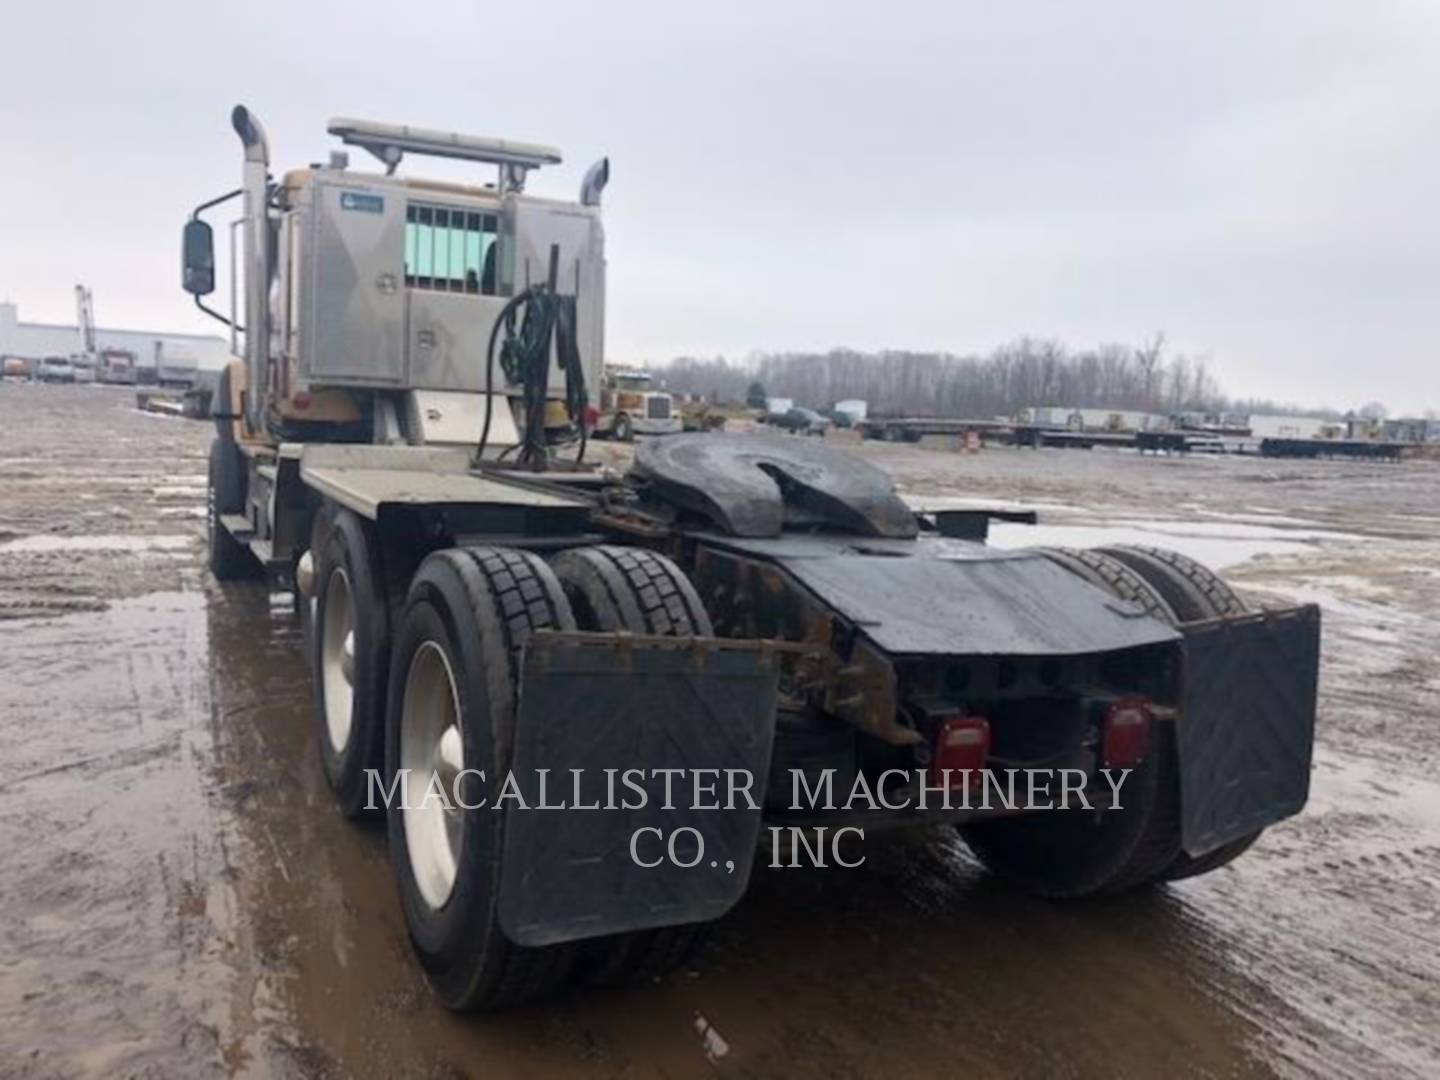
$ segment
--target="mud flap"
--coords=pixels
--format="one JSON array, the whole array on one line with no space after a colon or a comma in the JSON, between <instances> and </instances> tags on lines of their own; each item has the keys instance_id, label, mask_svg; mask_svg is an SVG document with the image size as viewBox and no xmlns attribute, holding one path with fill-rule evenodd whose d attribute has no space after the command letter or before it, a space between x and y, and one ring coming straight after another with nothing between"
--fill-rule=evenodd
<instances>
[{"instance_id":1,"label":"mud flap","mask_svg":"<svg viewBox=\"0 0 1440 1080\"><path fill-rule=\"evenodd\" d=\"M542 633L525 649L511 772L530 810L507 810L499 903L500 925L518 945L538 946L626 931L716 919L730 909L745 891L758 840L773 738L779 663L777 653L758 642L741 645L701 638L696 644L608 635ZM737 791L734 809L695 809L695 773L714 792L701 791L699 803L728 805L727 779L750 783L755 809ZM667 810L666 776L655 770L686 770L670 776L673 786ZM536 809L544 801L569 804L565 809ZM644 792L643 807L639 793L625 783L627 776Z\"/></svg>"},{"instance_id":2,"label":"mud flap","mask_svg":"<svg viewBox=\"0 0 1440 1080\"><path fill-rule=\"evenodd\" d=\"M1317 696L1320 611L1314 604L1299 608L1191 624L1184 627L1184 698L1178 725L1182 845L1187 854L1197 857L1300 811L1308 796Z\"/></svg>"}]
</instances>

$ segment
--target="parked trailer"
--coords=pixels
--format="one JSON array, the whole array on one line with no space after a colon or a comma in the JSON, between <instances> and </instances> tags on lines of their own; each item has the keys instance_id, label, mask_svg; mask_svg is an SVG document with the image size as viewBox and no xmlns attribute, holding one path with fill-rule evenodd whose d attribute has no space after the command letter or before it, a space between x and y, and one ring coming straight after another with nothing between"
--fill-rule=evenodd
<instances>
[{"instance_id":1,"label":"parked trailer","mask_svg":"<svg viewBox=\"0 0 1440 1080\"><path fill-rule=\"evenodd\" d=\"M1010 421L935 417L904 417L900 418L870 417L858 422L863 438L895 442L919 442L925 435L952 435L961 436L971 432L986 434L1007 434L1015 427Z\"/></svg>"},{"instance_id":2,"label":"parked trailer","mask_svg":"<svg viewBox=\"0 0 1440 1080\"><path fill-rule=\"evenodd\" d=\"M1135 447L1143 452L1164 453L1226 453L1229 449L1221 438L1210 434L1185 431L1141 431L1135 433Z\"/></svg>"},{"instance_id":3,"label":"parked trailer","mask_svg":"<svg viewBox=\"0 0 1440 1080\"><path fill-rule=\"evenodd\" d=\"M763 826L821 829L953 825L992 871L1038 895L1071 899L1159 884L1221 867L1307 799L1320 631L1317 607L1252 611L1216 576L1176 553L1147 548L994 550L977 541L977 515L912 513L881 470L815 440L688 433L642 443L626 476L589 467L577 446L548 443L545 417L557 408L580 420L602 367L604 161L589 169L576 202L531 197L526 174L561 159L550 147L350 120L331 121L330 131L388 163L386 176L353 173L343 160L271 178L265 130L243 106L231 117L243 147L243 307L231 321L280 331L252 334L221 381L207 483L209 566L218 579L260 577L296 590L313 674L317 754L342 812L358 818L384 808L392 866L412 947L438 998L453 1009L497 1008L545 993L573 977L600 984L650 979L674 967L745 891ZM1091 808L1027 813L1004 802L968 807L937 802L979 770L1040 761L1071 769ZM418 153L495 165L493 188L408 180L396 167ZM213 235L201 216L205 203L184 228L184 285L198 300L213 290ZM885 804L850 808L792 797L794 782L881 792ZM443 267L406 240L421 228L461 256ZM632 778L636 798L607 810L606 777ZM562 808L539 811L547 778L566 777ZM717 810L702 776L746 791ZM1133 770L1118 803L1103 769ZM690 796L665 797L677 769Z\"/></svg>"},{"instance_id":4,"label":"parked trailer","mask_svg":"<svg viewBox=\"0 0 1440 1080\"><path fill-rule=\"evenodd\" d=\"M139 410L202 420L211 418L214 399L220 384L221 372L196 370L188 387L162 387L151 384L136 390L136 403Z\"/></svg>"},{"instance_id":5,"label":"parked trailer","mask_svg":"<svg viewBox=\"0 0 1440 1080\"><path fill-rule=\"evenodd\" d=\"M1260 445L1260 454L1265 457L1308 458L1350 458L1391 461L1398 461L1406 450L1413 448L1413 444L1375 440L1359 440L1308 438L1264 438Z\"/></svg>"}]
</instances>

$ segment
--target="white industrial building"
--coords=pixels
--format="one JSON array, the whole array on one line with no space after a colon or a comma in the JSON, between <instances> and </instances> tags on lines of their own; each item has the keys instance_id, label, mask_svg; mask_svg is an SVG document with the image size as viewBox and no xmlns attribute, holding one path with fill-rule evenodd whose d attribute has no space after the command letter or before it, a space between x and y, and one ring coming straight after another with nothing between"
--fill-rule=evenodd
<instances>
[{"instance_id":1,"label":"white industrial building","mask_svg":"<svg viewBox=\"0 0 1440 1080\"><path fill-rule=\"evenodd\" d=\"M166 357L193 359L201 370L219 370L229 359L229 342L220 336L153 331L111 329L96 327L96 349L116 348L132 351L142 365L154 362L158 342ZM0 357L16 356L33 362L48 356L68 357L82 351L80 332L75 324L28 323L20 321L17 304L0 300Z\"/></svg>"}]
</instances>

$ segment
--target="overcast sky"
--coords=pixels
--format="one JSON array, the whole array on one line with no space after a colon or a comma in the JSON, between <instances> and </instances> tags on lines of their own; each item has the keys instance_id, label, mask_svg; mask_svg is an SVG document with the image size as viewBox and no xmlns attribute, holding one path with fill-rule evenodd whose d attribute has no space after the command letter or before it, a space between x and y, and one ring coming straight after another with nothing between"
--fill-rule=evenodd
<instances>
[{"instance_id":1,"label":"overcast sky","mask_svg":"<svg viewBox=\"0 0 1440 1080\"><path fill-rule=\"evenodd\" d=\"M1440 407L1440 3L1352 0L865 3L371 3L101 4L6 3L0 34L4 121L0 183L0 295L19 302L22 320L72 320L74 283L91 285L101 325L210 331L178 286L178 229L191 206L238 183L239 151L227 111L243 101L267 124L277 169L324 158L328 117L347 115L551 143L564 149L566 162L533 178L531 190L572 196L588 163L608 153L609 358L638 360L840 346L980 352L1025 333L1085 345L1165 333L1175 349L1208 357L1228 393L1348 406L1379 398L1399 414ZM420 161L421 171L462 176L466 167Z\"/></svg>"}]
</instances>

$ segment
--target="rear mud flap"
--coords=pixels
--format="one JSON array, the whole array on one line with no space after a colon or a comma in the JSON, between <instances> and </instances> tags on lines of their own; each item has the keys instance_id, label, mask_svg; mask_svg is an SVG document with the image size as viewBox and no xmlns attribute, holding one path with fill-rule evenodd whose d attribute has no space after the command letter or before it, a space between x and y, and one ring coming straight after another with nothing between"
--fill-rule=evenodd
<instances>
[{"instance_id":1,"label":"rear mud flap","mask_svg":"<svg viewBox=\"0 0 1440 1080\"><path fill-rule=\"evenodd\" d=\"M1314 605L1184 626L1184 698L1178 728L1183 849L1194 858L1302 810L1308 796L1316 710L1319 651L1320 610Z\"/></svg>"},{"instance_id":2,"label":"rear mud flap","mask_svg":"<svg viewBox=\"0 0 1440 1080\"><path fill-rule=\"evenodd\" d=\"M774 732L779 657L759 642L743 648L711 640L686 645L605 635L541 634L525 650L511 772L530 810L507 810L499 905L500 925L518 945L538 946L627 931L715 919L730 909L745 892L759 833ZM728 805L728 780L751 784L755 809L737 792L734 809L695 809L696 769L715 792L701 792L699 803ZM568 802L568 809L539 809L541 774L550 803ZM642 800L624 781L626 771L645 793L644 807L627 809ZM668 810L664 770L676 770ZM597 802L602 809L578 809Z\"/></svg>"}]
</instances>

